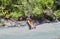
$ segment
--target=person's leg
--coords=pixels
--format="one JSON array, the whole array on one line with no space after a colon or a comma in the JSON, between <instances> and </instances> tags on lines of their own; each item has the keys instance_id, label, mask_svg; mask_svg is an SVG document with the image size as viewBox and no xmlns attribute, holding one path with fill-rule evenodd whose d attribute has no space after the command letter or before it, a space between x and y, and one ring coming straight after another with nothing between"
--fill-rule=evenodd
<instances>
[{"instance_id":1,"label":"person's leg","mask_svg":"<svg viewBox=\"0 0 60 39\"><path fill-rule=\"evenodd\" d=\"M28 23L30 22L27 22L29 29L32 29L30 24Z\"/></svg>"}]
</instances>

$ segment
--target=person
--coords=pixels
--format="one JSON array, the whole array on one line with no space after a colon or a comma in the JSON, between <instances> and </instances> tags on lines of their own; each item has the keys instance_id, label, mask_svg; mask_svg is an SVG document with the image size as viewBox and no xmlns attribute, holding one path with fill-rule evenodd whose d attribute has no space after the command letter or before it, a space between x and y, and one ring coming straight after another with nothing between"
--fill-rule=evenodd
<instances>
[{"instance_id":1,"label":"person","mask_svg":"<svg viewBox=\"0 0 60 39\"><path fill-rule=\"evenodd\" d=\"M33 25L32 19L30 17L29 15L27 19L26 18L29 29L32 29Z\"/></svg>"}]
</instances>

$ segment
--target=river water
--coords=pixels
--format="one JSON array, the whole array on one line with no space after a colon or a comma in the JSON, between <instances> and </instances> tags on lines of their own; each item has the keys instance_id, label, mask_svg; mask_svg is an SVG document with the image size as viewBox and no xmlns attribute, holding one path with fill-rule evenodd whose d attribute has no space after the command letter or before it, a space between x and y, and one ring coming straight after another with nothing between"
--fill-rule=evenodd
<instances>
[{"instance_id":1,"label":"river water","mask_svg":"<svg viewBox=\"0 0 60 39\"><path fill-rule=\"evenodd\" d=\"M8 27L2 28L4 27L0 28L0 39L60 39L60 22L56 22L58 23L47 23L41 24L37 26L36 25L36 29L29 30L28 27L29 26L23 27Z\"/></svg>"}]
</instances>

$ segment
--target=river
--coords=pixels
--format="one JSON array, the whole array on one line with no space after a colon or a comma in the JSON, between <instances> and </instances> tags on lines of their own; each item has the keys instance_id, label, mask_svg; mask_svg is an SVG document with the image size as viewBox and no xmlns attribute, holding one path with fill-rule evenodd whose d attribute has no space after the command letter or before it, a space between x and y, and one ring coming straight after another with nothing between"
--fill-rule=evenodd
<instances>
[{"instance_id":1,"label":"river","mask_svg":"<svg viewBox=\"0 0 60 39\"><path fill-rule=\"evenodd\" d=\"M60 39L60 22L56 22L58 23L47 23L41 24L37 26L36 25L36 29L29 30L27 26L25 27L7 27L3 28L5 27L0 28L0 39Z\"/></svg>"}]
</instances>

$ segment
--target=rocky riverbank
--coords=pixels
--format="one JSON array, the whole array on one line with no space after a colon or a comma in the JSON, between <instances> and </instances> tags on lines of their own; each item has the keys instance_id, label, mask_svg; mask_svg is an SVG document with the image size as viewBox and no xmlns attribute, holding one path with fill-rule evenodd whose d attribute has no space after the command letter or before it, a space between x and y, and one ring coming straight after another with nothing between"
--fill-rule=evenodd
<instances>
[{"instance_id":1,"label":"rocky riverbank","mask_svg":"<svg viewBox=\"0 0 60 39\"><path fill-rule=\"evenodd\" d=\"M0 19L0 27L16 27L27 26L26 20L22 21L10 20ZM46 23L50 23L50 21L45 19L45 20L40 21L42 20L33 20L33 25L36 26L40 24Z\"/></svg>"},{"instance_id":2,"label":"rocky riverbank","mask_svg":"<svg viewBox=\"0 0 60 39\"><path fill-rule=\"evenodd\" d=\"M22 21L10 20L1 19L0 22L0 27L3 27L1 26L6 27L8 26L9 27L16 27L25 26L26 25L26 21Z\"/></svg>"}]
</instances>

